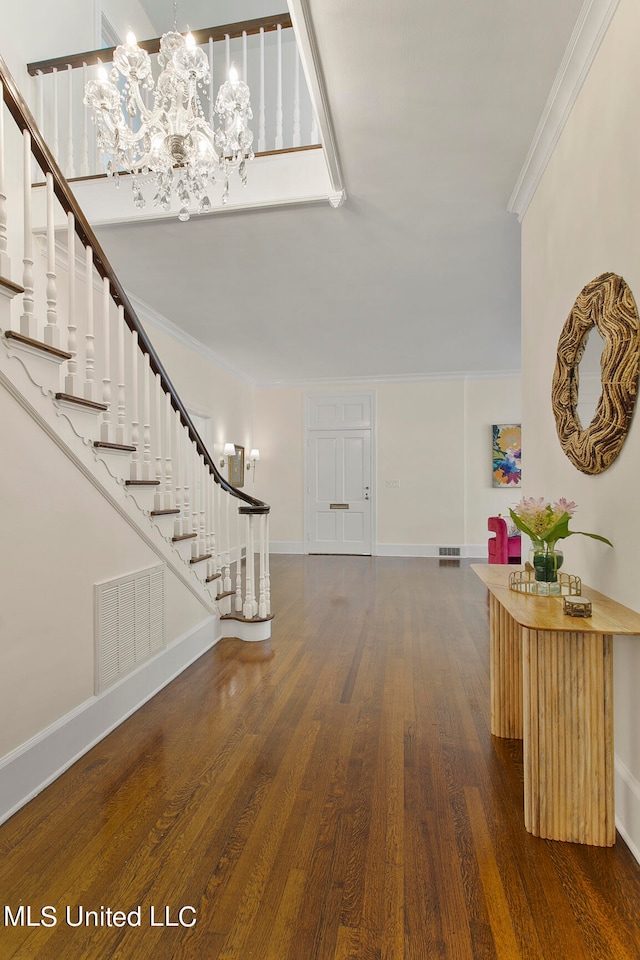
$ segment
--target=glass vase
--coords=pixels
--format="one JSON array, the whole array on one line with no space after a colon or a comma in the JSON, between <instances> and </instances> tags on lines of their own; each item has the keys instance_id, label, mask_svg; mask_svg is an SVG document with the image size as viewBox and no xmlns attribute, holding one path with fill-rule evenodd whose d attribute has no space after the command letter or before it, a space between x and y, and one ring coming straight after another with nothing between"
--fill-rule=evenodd
<instances>
[{"instance_id":1,"label":"glass vase","mask_svg":"<svg viewBox=\"0 0 640 960\"><path fill-rule=\"evenodd\" d=\"M547 543L541 542L532 545L531 552L531 562L535 572L535 580L541 582L546 582L553 583L558 581L558 572L563 563L563 552L559 549L550 547Z\"/></svg>"}]
</instances>

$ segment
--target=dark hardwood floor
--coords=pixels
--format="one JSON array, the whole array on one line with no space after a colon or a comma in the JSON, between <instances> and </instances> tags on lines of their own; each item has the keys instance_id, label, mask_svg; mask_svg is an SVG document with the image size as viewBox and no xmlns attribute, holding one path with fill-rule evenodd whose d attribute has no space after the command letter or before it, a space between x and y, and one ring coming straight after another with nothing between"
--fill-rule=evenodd
<instances>
[{"instance_id":1,"label":"dark hardwood floor","mask_svg":"<svg viewBox=\"0 0 640 960\"><path fill-rule=\"evenodd\" d=\"M221 642L0 829L0 960L437 960L513 960L638 960L640 956L640 867L621 840L611 849L544 841L526 834L523 824L521 743L494 739L489 732L488 620L486 591L466 563L439 566L438 561L345 557L274 557L271 577L276 619L270 643ZM31 907L30 920L51 923L55 906L55 926L8 926L5 905L16 918L20 905ZM81 909L95 912L104 925L70 925L82 920ZM141 925L114 926L113 911L123 911L134 922Z\"/></svg>"}]
</instances>

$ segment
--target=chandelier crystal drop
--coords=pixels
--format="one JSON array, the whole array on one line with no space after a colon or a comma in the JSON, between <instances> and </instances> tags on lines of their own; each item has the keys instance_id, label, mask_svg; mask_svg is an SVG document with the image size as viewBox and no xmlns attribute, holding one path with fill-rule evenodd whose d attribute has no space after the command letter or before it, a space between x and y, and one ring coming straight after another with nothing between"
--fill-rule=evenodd
<instances>
[{"instance_id":1,"label":"chandelier crystal drop","mask_svg":"<svg viewBox=\"0 0 640 960\"><path fill-rule=\"evenodd\" d=\"M246 160L252 158L253 134L247 125L252 118L249 87L238 78L235 68L219 89L214 109L218 124L214 130L205 117L199 93L210 85L210 66L205 52L197 46L191 34L184 36L174 30L162 35L158 57L161 73L154 85L150 55L138 46L132 34L115 50L111 75L101 66L97 79L87 82L84 103L92 109L98 148L107 161L106 172L110 177L125 172L131 174L134 203L139 209L145 206L142 177L148 175L156 188L152 203L169 212L174 192L180 204L179 220L188 221L193 206L200 213L210 212L212 206L209 194L210 184L223 181L222 203L226 203L229 195L229 178L235 171L246 185ZM153 106L145 105L152 93Z\"/></svg>"}]
</instances>

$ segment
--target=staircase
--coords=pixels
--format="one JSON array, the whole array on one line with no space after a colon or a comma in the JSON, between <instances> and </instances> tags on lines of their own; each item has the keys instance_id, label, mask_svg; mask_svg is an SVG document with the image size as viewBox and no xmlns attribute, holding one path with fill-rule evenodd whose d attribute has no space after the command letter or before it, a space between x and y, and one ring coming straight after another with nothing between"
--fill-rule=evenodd
<instances>
[{"instance_id":1,"label":"staircase","mask_svg":"<svg viewBox=\"0 0 640 960\"><path fill-rule=\"evenodd\" d=\"M197 432L185 408L5 64L0 57L0 77L4 102L17 129L5 129L4 110L0 111L0 382L119 512L218 622L217 636L259 641L269 638L271 616L268 539L269 506L232 485L221 474ZM32 219L32 171L35 162L46 183L46 229L34 235ZM55 232L62 213L67 225L64 238ZM13 162L21 143L22 164ZM18 217L7 213L22 208ZM21 184L15 173L21 167Z\"/></svg>"}]
</instances>

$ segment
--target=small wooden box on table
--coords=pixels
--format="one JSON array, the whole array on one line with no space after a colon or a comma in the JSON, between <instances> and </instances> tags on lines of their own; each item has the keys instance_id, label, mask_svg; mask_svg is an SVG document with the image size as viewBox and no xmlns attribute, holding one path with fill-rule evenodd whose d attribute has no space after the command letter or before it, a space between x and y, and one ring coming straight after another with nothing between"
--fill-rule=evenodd
<instances>
[{"instance_id":1,"label":"small wooden box on table","mask_svg":"<svg viewBox=\"0 0 640 960\"><path fill-rule=\"evenodd\" d=\"M562 597L538 597L509 590L509 567L477 564L471 566L490 591L491 733L499 737L523 739L524 779L524 817L526 830L538 837L610 847L615 841L613 722L613 635L640 635L640 615L587 586L582 588L594 605L591 618L572 618L563 613Z\"/></svg>"}]
</instances>

